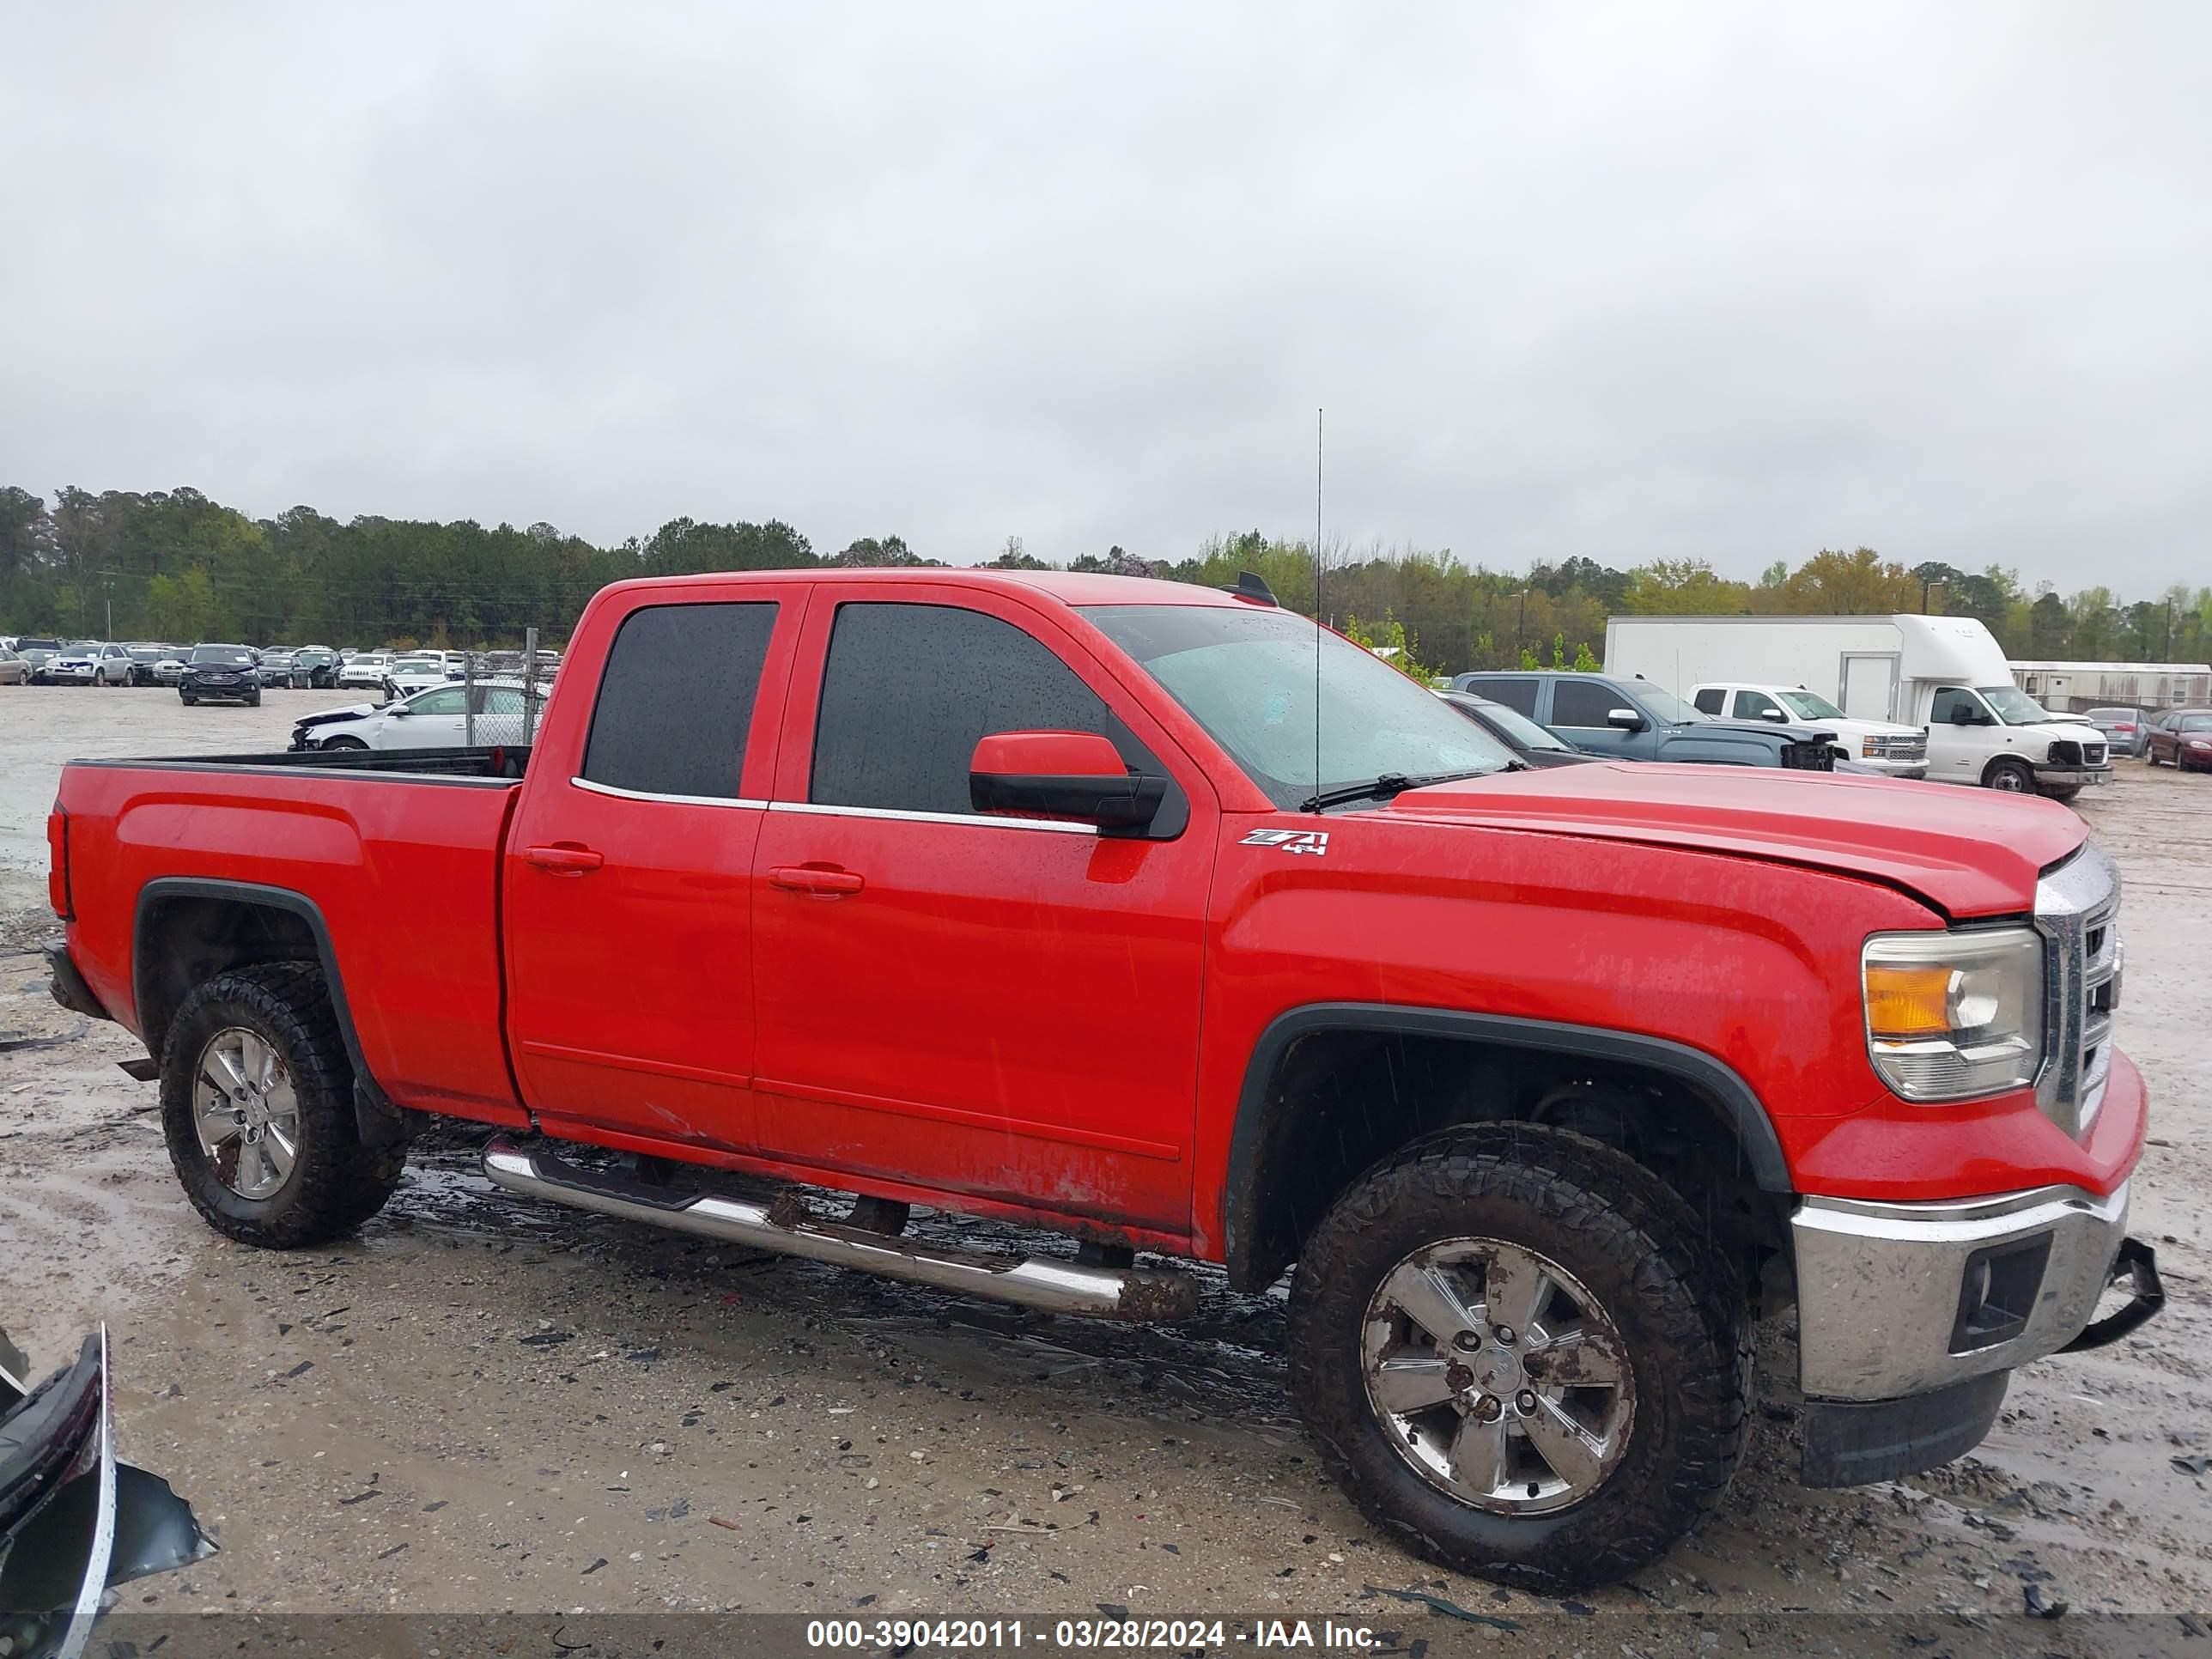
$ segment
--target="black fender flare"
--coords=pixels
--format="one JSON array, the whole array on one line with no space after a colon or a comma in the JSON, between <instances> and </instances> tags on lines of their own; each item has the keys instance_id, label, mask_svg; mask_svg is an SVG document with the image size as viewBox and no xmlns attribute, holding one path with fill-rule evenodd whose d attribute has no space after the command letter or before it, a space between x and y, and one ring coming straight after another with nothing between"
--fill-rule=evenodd
<instances>
[{"instance_id":1,"label":"black fender flare","mask_svg":"<svg viewBox=\"0 0 2212 1659\"><path fill-rule=\"evenodd\" d=\"M221 878L169 877L150 880L140 890L134 912L132 934L132 976L134 1001L142 1012L146 1006L149 990L149 955L144 944L153 909L164 901L180 898L209 899L288 913L303 921L312 937L355 1079L355 1111L357 1128L364 1146L383 1146L407 1137L408 1115L381 1089L365 1062L326 921L313 899L294 890Z\"/></svg>"},{"instance_id":2,"label":"black fender flare","mask_svg":"<svg viewBox=\"0 0 2212 1659\"><path fill-rule=\"evenodd\" d=\"M1748 1172L1760 1190L1782 1196L1793 1193L1790 1174L1771 1115L1747 1082L1729 1065L1689 1045L1638 1033L1524 1018L1394 1004L1345 1002L1304 1005L1280 1013L1263 1030L1247 1063L1228 1152L1220 1224L1226 1263L1233 1285L1249 1274L1259 1203L1259 1165L1273 1115L1272 1086L1286 1053L1300 1038L1321 1033L1346 1031L1455 1039L1638 1066L1680 1079L1714 1102L1735 1134Z\"/></svg>"}]
</instances>

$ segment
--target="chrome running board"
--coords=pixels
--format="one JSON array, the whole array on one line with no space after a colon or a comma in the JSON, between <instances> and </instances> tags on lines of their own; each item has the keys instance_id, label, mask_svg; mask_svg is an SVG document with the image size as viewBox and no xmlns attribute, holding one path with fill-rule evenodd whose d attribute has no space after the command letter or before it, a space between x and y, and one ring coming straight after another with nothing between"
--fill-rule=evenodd
<instances>
[{"instance_id":1,"label":"chrome running board","mask_svg":"<svg viewBox=\"0 0 2212 1659\"><path fill-rule=\"evenodd\" d=\"M618 1174L581 1169L547 1152L527 1150L503 1135L489 1143L482 1159L484 1174L499 1188L611 1216L1053 1312L1131 1321L1175 1320L1195 1311L1199 1288L1194 1277L1172 1269L1104 1268L1041 1257L1021 1259L927 1245L866 1228L817 1219L808 1214L792 1191L770 1206L724 1195L662 1189Z\"/></svg>"}]
</instances>

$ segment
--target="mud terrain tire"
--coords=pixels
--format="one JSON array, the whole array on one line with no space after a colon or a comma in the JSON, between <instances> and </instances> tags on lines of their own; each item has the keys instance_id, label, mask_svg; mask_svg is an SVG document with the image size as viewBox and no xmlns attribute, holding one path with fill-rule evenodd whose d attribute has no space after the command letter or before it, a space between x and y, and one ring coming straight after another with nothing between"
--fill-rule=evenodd
<instances>
[{"instance_id":1,"label":"mud terrain tire","mask_svg":"<svg viewBox=\"0 0 2212 1659\"><path fill-rule=\"evenodd\" d=\"M359 1137L353 1104L354 1074L319 963L281 961L232 969L200 986L189 995L173 1020L164 1046L161 1080L161 1120L172 1163L188 1197L211 1228L239 1242L273 1249L319 1244L349 1232L381 1209L399 1182L404 1146L364 1147ZM298 1145L291 1169L280 1187L264 1197L249 1198L233 1189L202 1146L194 1117L199 1059L210 1037L228 1028L249 1031L276 1051L297 1103Z\"/></svg>"},{"instance_id":2,"label":"mud terrain tire","mask_svg":"<svg viewBox=\"0 0 2212 1659\"><path fill-rule=\"evenodd\" d=\"M1613 1583L1649 1565L1674 1546L1717 1501L1731 1480L1747 1439L1751 1403L1751 1331L1741 1282L1680 1195L1625 1155L1577 1133L1516 1123L1449 1128L1414 1141L1360 1177L1324 1218L1302 1252L1291 1291L1289 1338L1293 1387L1305 1422L1334 1474L1369 1519L1439 1565L1518 1588L1555 1594ZM1624 1450L1588 1494L1548 1513L1501 1513L1462 1500L1417 1471L1369 1397L1364 1345L1370 1304L1388 1275L1431 1245L1471 1238L1497 1241L1545 1256L1580 1282L1618 1330L1635 1392Z\"/></svg>"}]
</instances>

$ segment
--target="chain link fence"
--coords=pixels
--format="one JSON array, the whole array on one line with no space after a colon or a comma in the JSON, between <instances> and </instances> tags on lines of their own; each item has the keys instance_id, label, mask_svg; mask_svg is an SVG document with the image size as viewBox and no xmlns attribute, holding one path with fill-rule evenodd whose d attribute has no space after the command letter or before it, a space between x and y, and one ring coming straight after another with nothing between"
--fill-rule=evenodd
<instances>
[{"instance_id":1,"label":"chain link fence","mask_svg":"<svg viewBox=\"0 0 2212 1659\"><path fill-rule=\"evenodd\" d=\"M558 660L553 653L538 649L536 629L530 629L523 650L466 653L463 683L466 702L463 741L469 747L521 746L533 742Z\"/></svg>"}]
</instances>

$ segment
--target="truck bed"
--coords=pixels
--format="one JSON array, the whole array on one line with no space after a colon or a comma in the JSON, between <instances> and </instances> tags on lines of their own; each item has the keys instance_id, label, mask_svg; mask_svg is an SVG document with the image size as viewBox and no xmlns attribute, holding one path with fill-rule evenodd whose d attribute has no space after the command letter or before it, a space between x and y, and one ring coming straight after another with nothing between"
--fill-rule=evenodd
<instances>
[{"instance_id":1,"label":"truck bed","mask_svg":"<svg viewBox=\"0 0 2212 1659\"><path fill-rule=\"evenodd\" d=\"M501 1122L524 1122L507 1062L501 1011L504 972L498 929L501 849L530 750L521 746L404 751L276 752L70 763L62 777L76 962L101 1005L157 1052L167 1021L195 975L196 942L209 930L235 927L223 908L242 899L276 912L264 954L323 959L335 985L359 989L344 1006L368 1071L398 1104Z\"/></svg>"}]
</instances>

